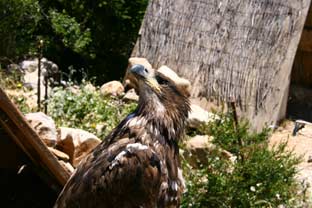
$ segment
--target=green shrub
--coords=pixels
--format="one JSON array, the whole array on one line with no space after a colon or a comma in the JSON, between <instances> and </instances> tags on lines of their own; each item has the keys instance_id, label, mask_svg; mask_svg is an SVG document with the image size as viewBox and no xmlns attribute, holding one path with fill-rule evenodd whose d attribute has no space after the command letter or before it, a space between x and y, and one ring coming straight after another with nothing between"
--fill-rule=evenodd
<instances>
[{"instance_id":1,"label":"green shrub","mask_svg":"<svg viewBox=\"0 0 312 208\"><path fill-rule=\"evenodd\" d=\"M127 104L118 99L116 99L109 97L105 97L100 94L99 90L94 91L87 88L86 82L79 86L72 86L68 88L55 88L48 105L48 113L54 120L57 126L62 126L74 128L80 128L95 134L102 139L130 112L137 106L133 103Z\"/></svg>"},{"instance_id":2,"label":"green shrub","mask_svg":"<svg viewBox=\"0 0 312 208\"><path fill-rule=\"evenodd\" d=\"M2 67L0 63L0 87L4 89L21 89L23 85L22 82L23 82L22 73L20 72L16 69L11 69L11 71L10 72L6 72Z\"/></svg>"},{"instance_id":3,"label":"green shrub","mask_svg":"<svg viewBox=\"0 0 312 208\"><path fill-rule=\"evenodd\" d=\"M25 91L26 93L27 89L23 87L22 81L22 77L20 73L14 70L12 70L10 74L6 72L0 67L0 88L4 90L8 90L14 93L8 93L9 96L12 100L18 107L23 113L28 113L32 110L30 108L26 103L27 98L25 95Z\"/></svg>"},{"instance_id":4,"label":"green shrub","mask_svg":"<svg viewBox=\"0 0 312 208\"><path fill-rule=\"evenodd\" d=\"M294 206L297 191L297 183L294 179L296 172L296 166L301 160L291 152L286 150L286 143L280 144L272 148L268 148L268 139L269 131L266 129L259 133L250 133L246 123L240 124L236 129L231 115L224 115L221 119L203 126L201 131L213 136L213 143L222 148L232 153L237 158L234 164L230 165L228 159L221 157L219 152L210 152L209 157L207 155L207 166L202 166L198 169L193 169L184 159L184 172L187 177L187 190L183 198L182 207L236 207L276 207L281 204Z\"/></svg>"}]
</instances>

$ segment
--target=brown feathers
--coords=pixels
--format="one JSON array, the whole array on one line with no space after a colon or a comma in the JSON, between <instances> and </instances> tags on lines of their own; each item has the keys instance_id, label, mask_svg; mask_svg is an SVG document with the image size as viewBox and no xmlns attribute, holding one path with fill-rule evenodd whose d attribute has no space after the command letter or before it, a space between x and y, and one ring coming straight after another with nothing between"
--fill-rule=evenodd
<instances>
[{"instance_id":1,"label":"brown feathers","mask_svg":"<svg viewBox=\"0 0 312 208\"><path fill-rule=\"evenodd\" d=\"M174 83L159 76L151 69L147 70L142 66L134 66L130 71L138 78L140 98L137 109L132 114L128 115L94 151L82 162L65 186L55 205L56 208L87 207L85 208L98 207L116 207L120 208L125 207L178 207L183 187L183 179L179 168L178 142L182 136L189 109L189 103L187 97L176 88Z\"/></svg>"}]
</instances>

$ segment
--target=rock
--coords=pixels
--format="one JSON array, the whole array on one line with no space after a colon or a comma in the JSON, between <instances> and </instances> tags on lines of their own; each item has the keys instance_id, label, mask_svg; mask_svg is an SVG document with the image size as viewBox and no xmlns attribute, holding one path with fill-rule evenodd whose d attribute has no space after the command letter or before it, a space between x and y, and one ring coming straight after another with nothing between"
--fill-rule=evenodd
<instances>
[{"instance_id":1,"label":"rock","mask_svg":"<svg viewBox=\"0 0 312 208\"><path fill-rule=\"evenodd\" d=\"M9 64L7 67L6 71L8 74L12 74L18 77L18 78L22 77L22 76L24 73L21 67L17 64Z\"/></svg>"},{"instance_id":2,"label":"rock","mask_svg":"<svg viewBox=\"0 0 312 208\"><path fill-rule=\"evenodd\" d=\"M56 131L58 132L57 145L57 149L69 155L71 164L75 167L77 167L77 166L81 160L93 150L97 145L101 143L101 140L99 139L94 135L90 133L80 129L76 129L63 127L61 127Z\"/></svg>"},{"instance_id":3,"label":"rock","mask_svg":"<svg viewBox=\"0 0 312 208\"><path fill-rule=\"evenodd\" d=\"M165 66L162 66L157 70L160 74L166 78L171 80L182 92L188 96L190 96L191 90L191 84L189 80L179 77L173 70L168 67L164 65Z\"/></svg>"},{"instance_id":4,"label":"rock","mask_svg":"<svg viewBox=\"0 0 312 208\"><path fill-rule=\"evenodd\" d=\"M214 152L221 157L229 161L229 163L233 165L234 164L236 160L236 156L227 151L222 149L211 143L213 137L206 135L195 135L197 136L193 137L186 141L185 152L185 157L193 167L197 167L198 166L198 162L200 162L200 164L207 165L207 157ZM229 171L233 170L230 167ZM216 157L215 153L213 156Z\"/></svg>"},{"instance_id":5,"label":"rock","mask_svg":"<svg viewBox=\"0 0 312 208\"><path fill-rule=\"evenodd\" d=\"M186 141L186 148L190 150L195 150L208 149L206 148L211 149L211 148L214 149L215 147L215 145L211 143L211 141L213 138L213 137L206 135L197 135L191 138Z\"/></svg>"},{"instance_id":6,"label":"rock","mask_svg":"<svg viewBox=\"0 0 312 208\"><path fill-rule=\"evenodd\" d=\"M57 65L51 61L45 58L42 58L41 61L41 75L47 76L49 75L53 76L52 75L59 73L59 70ZM38 73L38 58L33 59L27 60L22 61L19 65L22 70L26 73L32 73L37 71Z\"/></svg>"},{"instance_id":7,"label":"rock","mask_svg":"<svg viewBox=\"0 0 312 208\"><path fill-rule=\"evenodd\" d=\"M100 93L103 95L108 96L106 95L118 96L122 95L124 92L124 88L122 84L120 83L122 82L116 81L112 81L108 82L102 85L100 89Z\"/></svg>"},{"instance_id":8,"label":"rock","mask_svg":"<svg viewBox=\"0 0 312 208\"><path fill-rule=\"evenodd\" d=\"M77 85L71 85L67 87L67 91L68 90L72 93L76 95L80 94L81 92L81 90L79 86Z\"/></svg>"},{"instance_id":9,"label":"rock","mask_svg":"<svg viewBox=\"0 0 312 208\"><path fill-rule=\"evenodd\" d=\"M139 98L139 97L135 91L134 89L129 89L131 90L128 90L122 99L127 102L129 101L132 102L130 101L138 102Z\"/></svg>"},{"instance_id":10,"label":"rock","mask_svg":"<svg viewBox=\"0 0 312 208\"><path fill-rule=\"evenodd\" d=\"M26 71L24 77L24 86L29 89L32 90L33 90L37 91L38 85L38 70L37 70L33 72L30 72ZM44 88L44 77L42 76L40 76L40 88L43 92ZM43 94L42 92L41 94Z\"/></svg>"},{"instance_id":11,"label":"rock","mask_svg":"<svg viewBox=\"0 0 312 208\"><path fill-rule=\"evenodd\" d=\"M307 162L310 163L312 162L312 155L309 155Z\"/></svg>"},{"instance_id":12,"label":"rock","mask_svg":"<svg viewBox=\"0 0 312 208\"><path fill-rule=\"evenodd\" d=\"M45 144L50 147L54 147L56 144L57 139L56 132L56 127L54 122L52 118L48 116L41 112L37 112L35 113L30 113L25 115L25 116L27 120L37 133Z\"/></svg>"},{"instance_id":13,"label":"rock","mask_svg":"<svg viewBox=\"0 0 312 208\"><path fill-rule=\"evenodd\" d=\"M137 82L135 77L130 73L129 74L129 69L134 65L139 64L144 66L145 68L150 69L152 68L151 64L149 63L147 59L138 57L130 57L128 61L128 65L124 79L124 82L123 82L126 89L130 89L132 88L137 89Z\"/></svg>"},{"instance_id":14,"label":"rock","mask_svg":"<svg viewBox=\"0 0 312 208\"><path fill-rule=\"evenodd\" d=\"M188 116L188 127L191 128L198 128L200 125L208 123L208 122L220 119L219 116L205 110L199 106L194 104L191 104L191 111Z\"/></svg>"},{"instance_id":15,"label":"rock","mask_svg":"<svg viewBox=\"0 0 312 208\"><path fill-rule=\"evenodd\" d=\"M59 69L57 65L51 61L46 59L47 58L42 58L41 61L43 65L43 75L46 76L55 78L55 76L59 74Z\"/></svg>"},{"instance_id":16,"label":"rock","mask_svg":"<svg viewBox=\"0 0 312 208\"><path fill-rule=\"evenodd\" d=\"M20 64L19 64L22 69L26 72L31 73L36 71L38 67L38 60L36 57L35 59L27 60L22 61Z\"/></svg>"},{"instance_id":17,"label":"rock","mask_svg":"<svg viewBox=\"0 0 312 208\"><path fill-rule=\"evenodd\" d=\"M20 63L20 68L23 70L24 74L24 78L23 76L24 82L24 86L32 90L33 90L37 91L38 85L38 58L30 60L25 60ZM40 85L42 100L44 97L44 93L43 93L45 88L44 85L44 80L46 76L49 80L49 84L53 84L60 81L60 75L58 67L56 64L50 61L45 58L42 58L41 61ZM50 90L52 89L48 88L48 92L52 91Z\"/></svg>"},{"instance_id":18,"label":"rock","mask_svg":"<svg viewBox=\"0 0 312 208\"><path fill-rule=\"evenodd\" d=\"M84 90L85 90L89 92L95 92L96 91L96 87L94 86L90 83L89 83L84 86Z\"/></svg>"},{"instance_id":19,"label":"rock","mask_svg":"<svg viewBox=\"0 0 312 208\"><path fill-rule=\"evenodd\" d=\"M53 148L49 147L48 148L52 154L53 153L59 160L62 160L66 162L68 162L70 158L69 157L68 155L63 152Z\"/></svg>"},{"instance_id":20,"label":"rock","mask_svg":"<svg viewBox=\"0 0 312 208\"><path fill-rule=\"evenodd\" d=\"M68 162L64 162L63 160L59 160L59 162L61 165L61 166L65 168L65 169L70 175L74 172L75 168Z\"/></svg>"}]
</instances>

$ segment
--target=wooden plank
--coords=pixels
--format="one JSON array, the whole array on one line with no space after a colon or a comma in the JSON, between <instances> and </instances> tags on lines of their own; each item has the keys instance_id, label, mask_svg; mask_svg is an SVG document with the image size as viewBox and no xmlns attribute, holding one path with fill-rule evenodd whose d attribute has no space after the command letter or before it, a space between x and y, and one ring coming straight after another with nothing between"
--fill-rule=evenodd
<instances>
[{"instance_id":1,"label":"wooden plank","mask_svg":"<svg viewBox=\"0 0 312 208\"><path fill-rule=\"evenodd\" d=\"M310 52L303 51L300 49L298 49L293 66L292 72L291 79L292 84L301 85L301 86L310 87L311 89L312 83L312 51Z\"/></svg>"},{"instance_id":2,"label":"wooden plank","mask_svg":"<svg viewBox=\"0 0 312 208\"><path fill-rule=\"evenodd\" d=\"M26 155L25 154L16 144L5 131L1 128L1 124L0 126L0 169L13 169L17 172L18 170L24 163Z\"/></svg>"},{"instance_id":3,"label":"wooden plank","mask_svg":"<svg viewBox=\"0 0 312 208\"><path fill-rule=\"evenodd\" d=\"M310 29L304 29L302 33L299 45L299 48L301 51L312 52L312 28Z\"/></svg>"},{"instance_id":4,"label":"wooden plank","mask_svg":"<svg viewBox=\"0 0 312 208\"><path fill-rule=\"evenodd\" d=\"M193 86L191 93L192 97L203 97L221 102L234 101L237 105L240 116L249 119L255 130L260 130L265 124L274 125L281 118L285 116L291 69L311 0L242 0L238 1L224 0L217 1L213 0L150 0L132 56L146 57L155 69L166 64L180 75L189 79Z\"/></svg>"},{"instance_id":5,"label":"wooden plank","mask_svg":"<svg viewBox=\"0 0 312 208\"><path fill-rule=\"evenodd\" d=\"M21 112L15 106L10 100L7 96L5 92L0 88L0 123L14 141L27 155L38 167L42 167L48 174L54 176L62 187L65 184L71 174L65 170L60 164L55 156L50 152L45 144L41 140L37 133L32 128L26 120Z\"/></svg>"},{"instance_id":6,"label":"wooden plank","mask_svg":"<svg viewBox=\"0 0 312 208\"><path fill-rule=\"evenodd\" d=\"M305 26L307 28L308 28L312 29L312 7L310 4L310 7L306 21Z\"/></svg>"}]
</instances>

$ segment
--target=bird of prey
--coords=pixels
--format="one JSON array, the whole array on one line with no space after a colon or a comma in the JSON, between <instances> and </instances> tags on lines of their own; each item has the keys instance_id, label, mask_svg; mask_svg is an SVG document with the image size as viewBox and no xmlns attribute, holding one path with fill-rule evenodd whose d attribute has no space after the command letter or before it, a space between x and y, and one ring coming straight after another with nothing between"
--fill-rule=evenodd
<instances>
[{"instance_id":1,"label":"bird of prey","mask_svg":"<svg viewBox=\"0 0 312 208\"><path fill-rule=\"evenodd\" d=\"M138 86L139 98L138 106L135 111L127 116L80 164L64 187L58 198L54 207L57 208L82 208L105 207L131 208L178 207L183 189L183 179L182 174L179 168L179 151L178 142L183 135L185 125L190 108L187 95L171 80L163 76L153 69L148 69L141 65L135 65L130 69L130 73L136 78Z\"/></svg>"}]
</instances>

